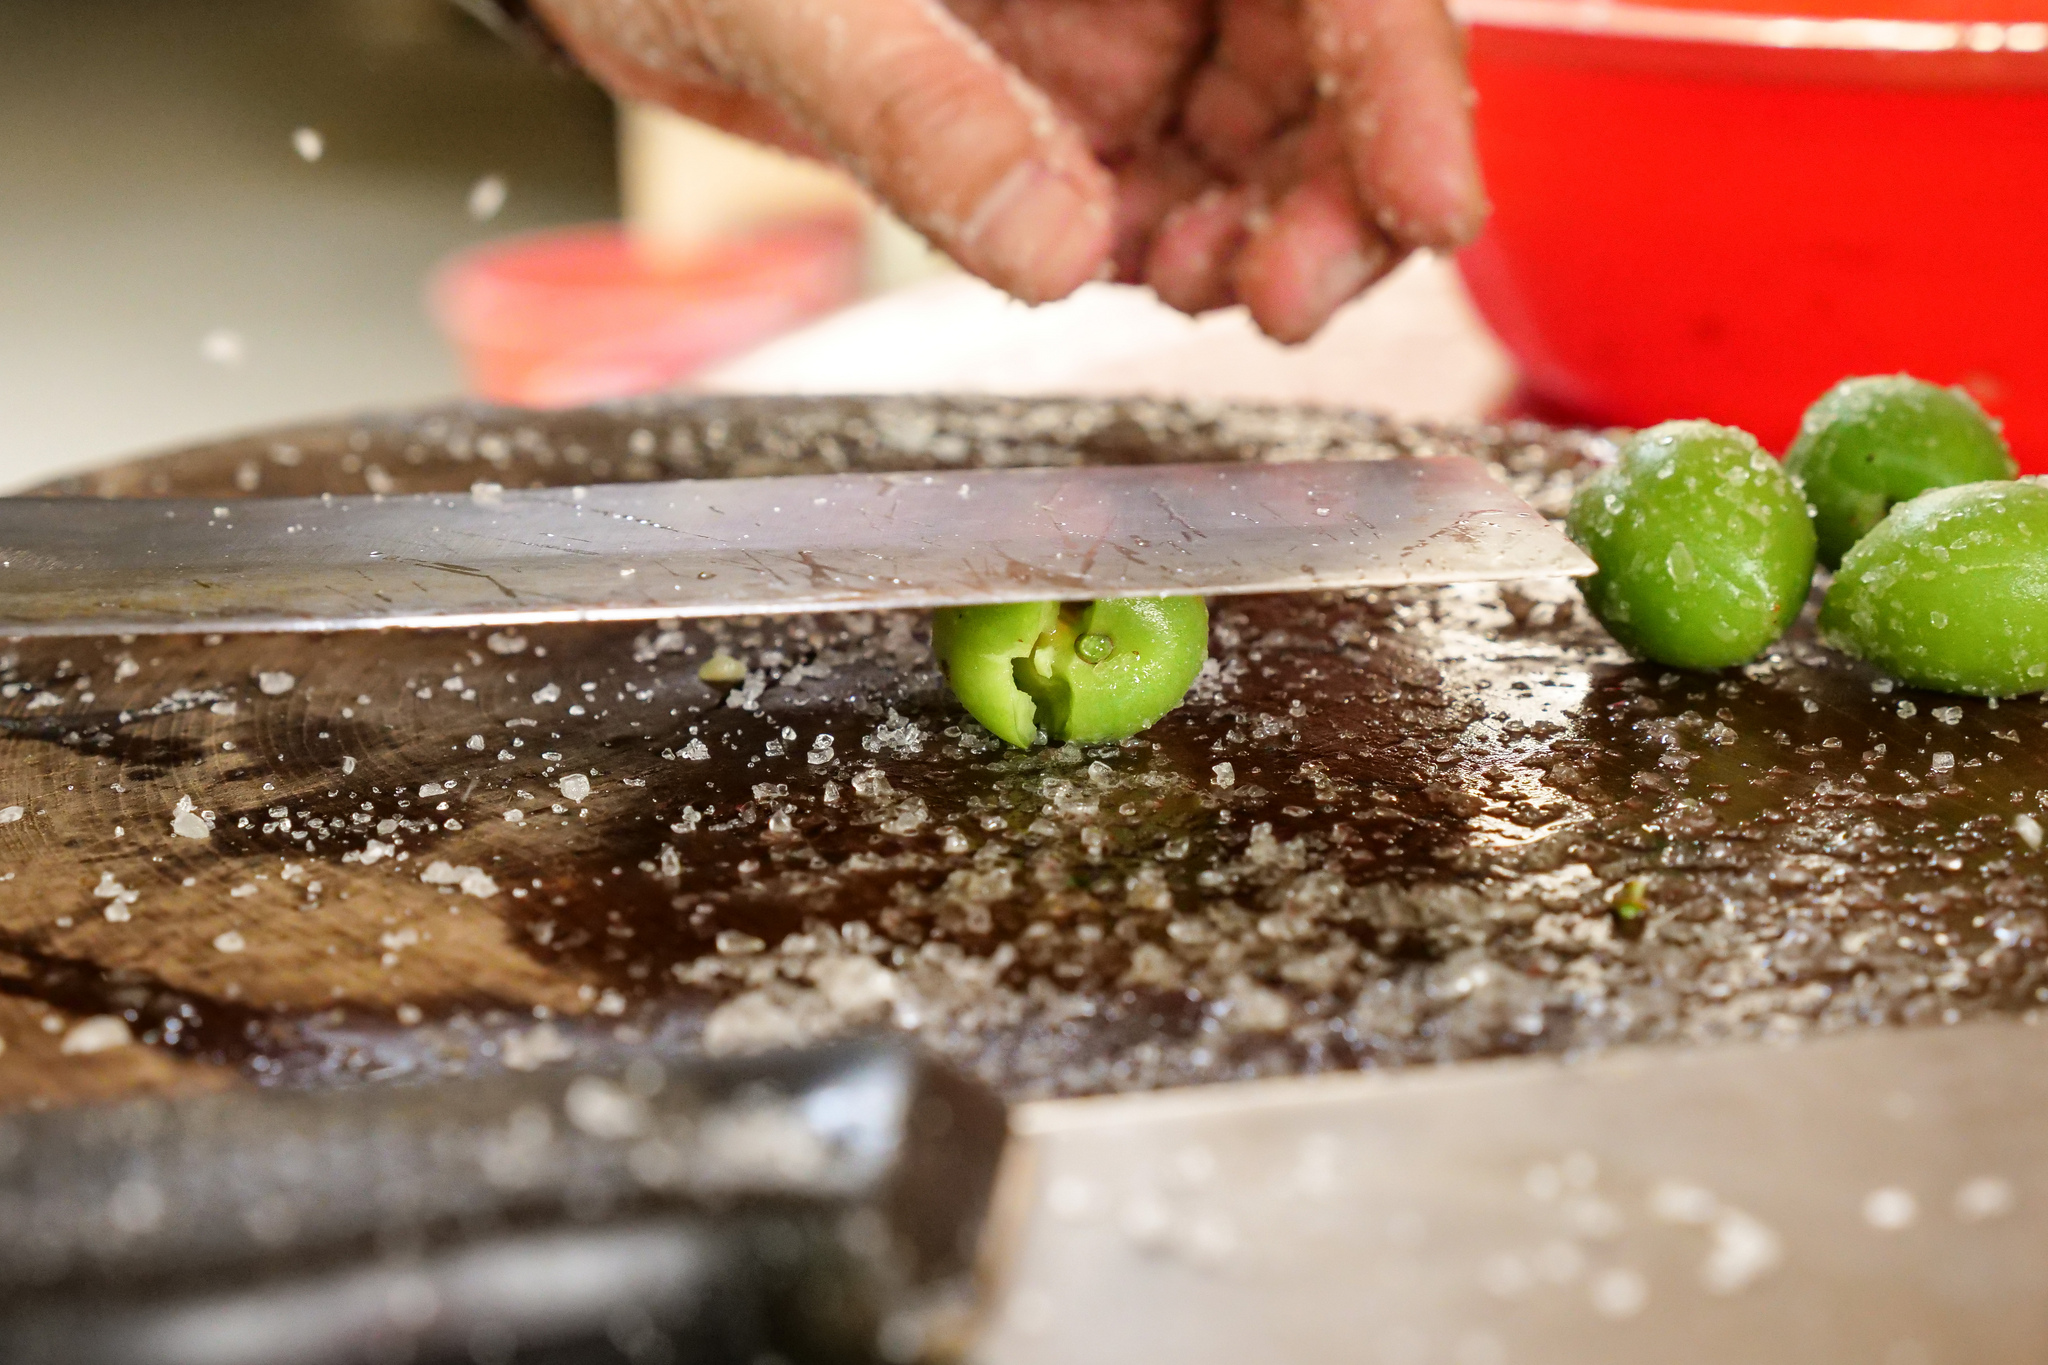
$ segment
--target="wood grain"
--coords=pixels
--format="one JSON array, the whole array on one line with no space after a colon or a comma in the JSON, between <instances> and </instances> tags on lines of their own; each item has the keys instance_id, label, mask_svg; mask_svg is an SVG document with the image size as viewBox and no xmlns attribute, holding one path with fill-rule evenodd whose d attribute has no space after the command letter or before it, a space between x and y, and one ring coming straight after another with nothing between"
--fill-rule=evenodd
<instances>
[{"instance_id":1,"label":"wood grain","mask_svg":"<svg viewBox=\"0 0 2048 1365\"><path fill-rule=\"evenodd\" d=\"M1680 675L1627 663L1558 585L1244 599L1217 609L1213 670L1166 722L1125 745L1006 753L952 706L914 615L859 615L653 627L21 642L1 662L0 838L0 1105L241 1082L326 1085L659 1049L744 1048L878 1026L908 1029L1018 1096L1180 1083L1331 1066L1387 1065L1645 1039L1700 1040L2030 1008L2043 976L2041 859L2013 823L2048 787L2039 703L1988 706L1896 691L1796 634L1761 664L1723 676ZM124 465L53 491L102 496L283 494L1091 460L1369 458L1451 449L1482 455L1553 513L1595 442L1532 428L1433 433L1342 414L1138 403L900 400L715 400L552 415L458 409L269 433ZM122 1016L138 1045L65 1054L41 1013ZM738 688L700 682L698 665L722 649L750 669ZM1614 914L1630 885L1647 916Z\"/></svg>"}]
</instances>

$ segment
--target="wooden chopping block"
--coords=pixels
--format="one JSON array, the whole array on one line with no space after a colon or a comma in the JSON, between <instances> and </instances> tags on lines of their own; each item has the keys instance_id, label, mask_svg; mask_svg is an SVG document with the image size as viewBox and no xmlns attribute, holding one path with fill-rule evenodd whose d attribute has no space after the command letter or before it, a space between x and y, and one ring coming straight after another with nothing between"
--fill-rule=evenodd
<instances>
[{"instance_id":1,"label":"wooden chopping block","mask_svg":"<svg viewBox=\"0 0 2048 1365\"><path fill-rule=\"evenodd\" d=\"M1754 666L1714 676L1630 664L1558 583L1247 599L1217 604L1213 664L1180 711L1125 745L1005 752L950 702L915 614L523 629L20 642L0 662L0 1103L44 1103L226 1083L330 1084L660 1050L737 1050L877 1027L907 1029L1018 1097L1669 1039L1695 1041L2029 1009L2043 992L2043 857L2022 820L2048 788L2047 710L1898 692L1797 633ZM100 495L234 496L1090 460L1373 458L1454 450L1493 459L1538 506L1557 512L1598 439L1529 427L1430 432L1339 412L1096 401L728 399L549 414L468 408L292 429L131 463L53 490ZM700 681L698 667L721 651L747 667L737 686Z\"/></svg>"}]
</instances>

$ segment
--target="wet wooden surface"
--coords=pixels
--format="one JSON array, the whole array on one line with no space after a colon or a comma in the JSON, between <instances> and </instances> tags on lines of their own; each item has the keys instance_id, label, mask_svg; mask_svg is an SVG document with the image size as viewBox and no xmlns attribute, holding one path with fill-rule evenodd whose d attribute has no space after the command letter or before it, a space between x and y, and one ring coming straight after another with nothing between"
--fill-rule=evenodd
<instances>
[{"instance_id":1,"label":"wet wooden surface","mask_svg":"<svg viewBox=\"0 0 2048 1365\"><path fill-rule=\"evenodd\" d=\"M44 1103L229 1083L337 1084L658 1049L735 1049L884 1026L910 1030L1019 1097L1659 1040L1691 1042L2029 1010L2048 992L2038 823L2048 791L2048 707L1913 694L1817 648L1803 628L1756 665L1719 676L1629 664L1558 584L1243 599L1216 604L1213 665L1182 710L1126 745L1006 753L950 703L915 615L856 615L687 626L23 642L0 658L0 1104ZM1538 506L1556 513L1595 438L1525 428L1429 433L1331 413L1143 404L721 400L548 416L467 409L282 432L123 466L57 491L124 496L393 491L883 467L1205 458L1375 458L1455 449L1489 458ZM735 688L700 682L697 666L720 648L749 665Z\"/></svg>"}]
</instances>

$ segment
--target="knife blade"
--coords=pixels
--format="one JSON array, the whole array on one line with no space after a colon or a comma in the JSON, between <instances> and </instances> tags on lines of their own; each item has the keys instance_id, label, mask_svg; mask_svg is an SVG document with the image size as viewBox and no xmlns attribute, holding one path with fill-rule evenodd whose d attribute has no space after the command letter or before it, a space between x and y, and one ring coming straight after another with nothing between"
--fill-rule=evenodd
<instances>
[{"instance_id":1,"label":"knife blade","mask_svg":"<svg viewBox=\"0 0 2048 1365\"><path fill-rule=\"evenodd\" d=\"M1284 1361L1291 1365L1595 1365L2033 1360L2048 1350L2048 1032L1998 1020L1946 1029L1876 1030L1806 1044L1623 1048L1587 1060L1531 1059L1015 1105L1008 1115L987 1091L889 1039L711 1062L637 1058L621 1073L567 1071L320 1092L254 1093L0 1117L0 1358L28 1365L329 1365L398 1357L423 1365L688 1359L734 1365L950 1358L964 1344L970 1365ZM982 1311L965 1298L978 1233Z\"/></svg>"},{"instance_id":2,"label":"knife blade","mask_svg":"<svg viewBox=\"0 0 2048 1365\"><path fill-rule=\"evenodd\" d=\"M1803 1043L1627 1048L1582 1061L1516 1060L1382 1074L1334 1075L1019 1107L994 1214L995 1280L1005 1288L974 1365L1124 1365L1139 1359L1210 1365L1259 1360L1301 1365L1796 1365L1837 1362L1907 1365L2048 1359L2048 1031L2014 1021L1945 1028L1886 1029Z\"/></svg>"},{"instance_id":3,"label":"knife blade","mask_svg":"<svg viewBox=\"0 0 2048 1365\"><path fill-rule=\"evenodd\" d=\"M329 630L729 616L1148 595L1211 595L1585 575L1595 567L1583 553L1477 461L1448 457L1368 461L1038 468L701 480L510 491L479 483L470 493L245 500L0 498L0 636Z\"/></svg>"}]
</instances>

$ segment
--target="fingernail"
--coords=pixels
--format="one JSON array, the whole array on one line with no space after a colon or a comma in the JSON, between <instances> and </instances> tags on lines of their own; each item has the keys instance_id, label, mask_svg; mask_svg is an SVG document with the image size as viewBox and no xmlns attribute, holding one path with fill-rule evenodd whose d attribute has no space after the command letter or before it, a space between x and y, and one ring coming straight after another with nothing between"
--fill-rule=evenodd
<instances>
[{"instance_id":1,"label":"fingernail","mask_svg":"<svg viewBox=\"0 0 2048 1365\"><path fill-rule=\"evenodd\" d=\"M1112 230L1107 195L1090 195L1083 186L1037 162L1026 161L1013 168L984 198L962 232L962 248L977 271L1029 303L1061 298L1097 276L1108 254Z\"/></svg>"},{"instance_id":2,"label":"fingernail","mask_svg":"<svg viewBox=\"0 0 2048 1365\"><path fill-rule=\"evenodd\" d=\"M1437 171L1433 192L1426 197L1435 205L1433 213L1403 215L1385 210L1375 216L1379 226L1394 240L1416 247L1451 252L1470 244L1483 228L1491 209L1476 175L1464 166L1447 166Z\"/></svg>"}]
</instances>

